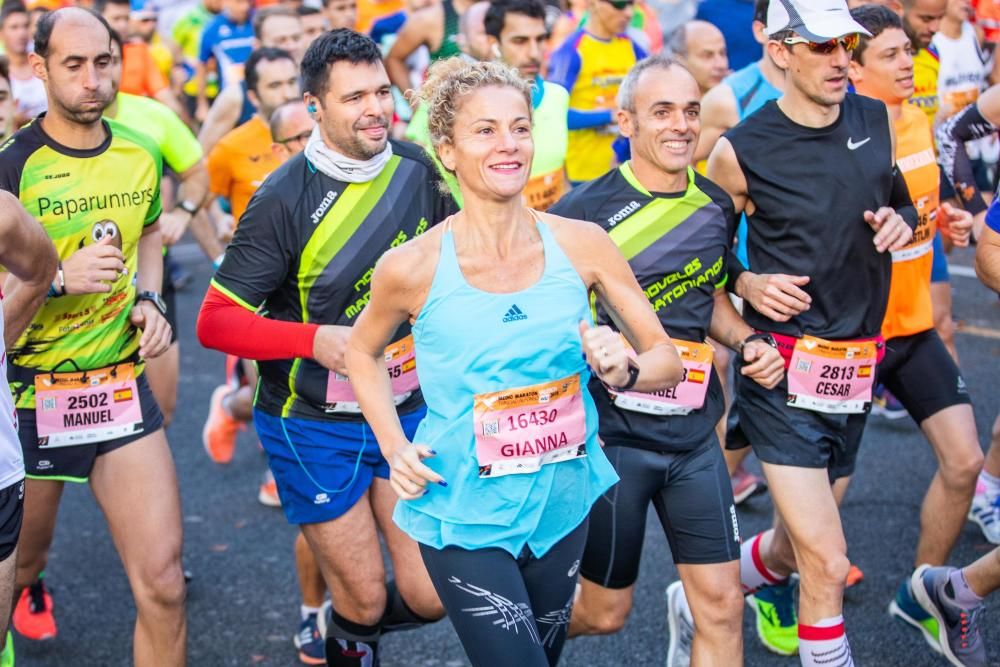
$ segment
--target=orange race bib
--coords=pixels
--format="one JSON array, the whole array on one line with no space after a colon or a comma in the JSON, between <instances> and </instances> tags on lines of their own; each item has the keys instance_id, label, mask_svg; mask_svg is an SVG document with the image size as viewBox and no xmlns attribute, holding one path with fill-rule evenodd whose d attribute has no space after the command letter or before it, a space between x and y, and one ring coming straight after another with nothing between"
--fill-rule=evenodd
<instances>
[{"instance_id":1,"label":"orange race bib","mask_svg":"<svg viewBox=\"0 0 1000 667\"><path fill-rule=\"evenodd\" d=\"M565 169L561 168L544 174L540 174L529 179L523 194L525 205L539 211L545 211L557 202L566 191Z\"/></svg>"}]
</instances>

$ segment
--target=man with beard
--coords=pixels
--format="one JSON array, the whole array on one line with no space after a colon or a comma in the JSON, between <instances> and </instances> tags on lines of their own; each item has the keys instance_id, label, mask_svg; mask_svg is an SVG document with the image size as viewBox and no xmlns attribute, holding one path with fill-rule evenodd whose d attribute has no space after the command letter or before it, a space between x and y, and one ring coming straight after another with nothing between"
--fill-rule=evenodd
<instances>
[{"instance_id":1,"label":"man with beard","mask_svg":"<svg viewBox=\"0 0 1000 667\"><path fill-rule=\"evenodd\" d=\"M198 337L205 346L259 362L260 380L254 403L254 423L269 460L286 518L300 527L318 561L334 603L326 641L327 665L351 667L377 663L379 635L384 631L440 618L444 613L424 567L417 545L391 522L396 497L388 482L389 470L346 378L344 353L351 328L369 299L373 266L384 252L427 230L454 209L452 200L441 194L435 168L418 147L388 141L393 108L391 88L377 45L369 39L345 28L326 33L310 46L302 63L302 82L308 109L318 123L304 150L270 175L251 200L209 290L199 316ZM409 326L399 331L390 370L400 421L409 438L426 410L416 377ZM397 579L386 583L378 533L384 536Z\"/></svg>"},{"instance_id":2,"label":"man with beard","mask_svg":"<svg viewBox=\"0 0 1000 667\"><path fill-rule=\"evenodd\" d=\"M35 580L45 565L65 482L88 482L105 517L132 589L137 612L133 651L135 665L185 665L185 585L181 562L182 528L177 480L159 409L144 374L144 362L166 352L171 334L160 291L163 264L159 226L161 155L149 137L101 116L114 97L111 29L98 14L76 7L50 13L39 21L31 63L35 75L45 83L49 111L10 139L0 152L0 187L15 194L51 236L61 260L48 299L9 351L8 379L20 420L19 434L28 478L15 593ZM29 292L7 282L7 322Z\"/></svg>"}]
</instances>

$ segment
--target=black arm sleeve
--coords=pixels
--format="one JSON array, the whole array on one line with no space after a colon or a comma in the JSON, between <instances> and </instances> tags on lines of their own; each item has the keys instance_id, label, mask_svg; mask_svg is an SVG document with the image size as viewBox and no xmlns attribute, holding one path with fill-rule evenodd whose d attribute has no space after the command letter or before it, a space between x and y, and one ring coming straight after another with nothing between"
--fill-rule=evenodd
<instances>
[{"instance_id":1,"label":"black arm sleeve","mask_svg":"<svg viewBox=\"0 0 1000 667\"><path fill-rule=\"evenodd\" d=\"M985 137L995 132L998 129L981 115L977 104L972 104L953 116L939 127L936 134L939 150L939 161L945 177L952 186L964 208L974 215L986 210L987 205L977 185L971 162L965 147L965 142Z\"/></svg>"},{"instance_id":2,"label":"black arm sleeve","mask_svg":"<svg viewBox=\"0 0 1000 667\"><path fill-rule=\"evenodd\" d=\"M726 258L728 276L726 288L729 293L736 294L736 284L740 276L748 270L742 263L736 253L731 248Z\"/></svg>"},{"instance_id":3,"label":"black arm sleeve","mask_svg":"<svg viewBox=\"0 0 1000 667\"><path fill-rule=\"evenodd\" d=\"M916 209L913 203L904 177L897 166L893 166L893 186L890 198L889 206L893 208L904 220L911 229L915 230L919 221L919 217Z\"/></svg>"}]
</instances>

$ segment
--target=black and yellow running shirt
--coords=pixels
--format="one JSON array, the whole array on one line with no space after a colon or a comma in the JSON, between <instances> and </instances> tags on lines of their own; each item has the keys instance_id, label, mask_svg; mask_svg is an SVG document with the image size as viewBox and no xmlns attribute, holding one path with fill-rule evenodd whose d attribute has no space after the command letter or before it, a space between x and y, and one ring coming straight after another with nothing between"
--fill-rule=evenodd
<instances>
[{"instance_id":1,"label":"black and yellow running shirt","mask_svg":"<svg viewBox=\"0 0 1000 667\"><path fill-rule=\"evenodd\" d=\"M39 370L99 369L136 356L140 334L128 319L135 300L138 263L137 245L145 227L156 222L161 213L160 184L162 158L152 139L112 120L104 120L107 137L101 145L91 150L76 150L58 144L43 131L40 118L16 133L0 149L0 187L16 195L29 213L42 223L63 262L79 249L108 237L124 254L127 273L111 284L111 292L51 298L40 308L22 336L8 352L11 364L7 375L19 409L34 409L34 374Z\"/></svg>"},{"instance_id":2,"label":"black and yellow running shirt","mask_svg":"<svg viewBox=\"0 0 1000 667\"><path fill-rule=\"evenodd\" d=\"M352 326L370 297L370 283L375 264L384 252L420 234L456 210L452 198L440 190L438 173L421 148L409 143L392 142L393 156L374 181L350 185L320 172L300 153L272 173L253 196L211 285L244 307L276 320L296 322ZM361 421L361 414L327 411L326 395L329 372L314 360L301 358L259 362L260 380L254 406L274 416L343 421ZM402 414L413 410L423 403L419 391L397 407ZM409 333L408 326L396 336L396 340Z\"/></svg>"},{"instance_id":3,"label":"black and yellow running shirt","mask_svg":"<svg viewBox=\"0 0 1000 667\"><path fill-rule=\"evenodd\" d=\"M727 259L737 220L730 197L720 187L689 168L687 190L675 193L653 193L642 187L633 173L628 162L599 178L573 190L549 210L553 214L595 222L604 228L622 251L666 332L674 339L702 343L708 335L716 291L725 286L728 274ZM704 407L683 416L659 416L621 409L614 404L600 382L594 379L589 387L599 411L601 436L605 443L665 451L688 451L704 443L724 411L724 398L720 382L713 371ZM597 304L597 323L614 326L605 310Z\"/></svg>"}]
</instances>

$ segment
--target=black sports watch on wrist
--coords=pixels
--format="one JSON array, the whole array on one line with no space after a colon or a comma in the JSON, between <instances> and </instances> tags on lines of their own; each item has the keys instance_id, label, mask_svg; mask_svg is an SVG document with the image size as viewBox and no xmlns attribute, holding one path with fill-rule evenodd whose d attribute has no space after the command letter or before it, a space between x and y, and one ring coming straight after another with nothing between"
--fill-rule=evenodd
<instances>
[{"instance_id":1,"label":"black sports watch on wrist","mask_svg":"<svg viewBox=\"0 0 1000 667\"><path fill-rule=\"evenodd\" d=\"M199 209L194 203L188 200L184 200L176 205L176 209L177 208L187 213L192 216L196 214Z\"/></svg>"},{"instance_id":2,"label":"black sports watch on wrist","mask_svg":"<svg viewBox=\"0 0 1000 667\"><path fill-rule=\"evenodd\" d=\"M777 343L770 333L757 332L750 335L738 344L737 351L741 354L748 343L755 341L762 341L774 348L777 349L778 347Z\"/></svg>"},{"instance_id":3,"label":"black sports watch on wrist","mask_svg":"<svg viewBox=\"0 0 1000 667\"><path fill-rule=\"evenodd\" d=\"M160 293L152 291L140 291L136 297L136 303L143 301L149 301L156 307L162 316L166 317L167 313L167 307L160 294Z\"/></svg>"},{"instance_id":4,"label":"black sports watch on wrist","mask_svg":"<svg viewBox=\"0 0 1000 667\"><path fill-rule=\"evenodd\" d=\"M637 382L640 373L640 369L637 363L630 358L629 357L627 365L628 378L624 385L615 388L619 391L627 391L633 388Z\"/></svg>"}]
</instances>

